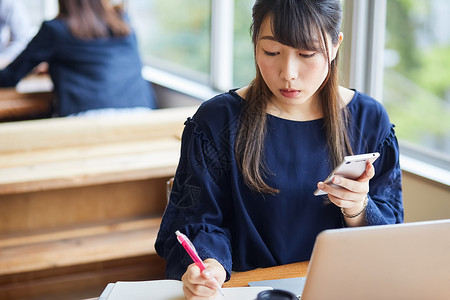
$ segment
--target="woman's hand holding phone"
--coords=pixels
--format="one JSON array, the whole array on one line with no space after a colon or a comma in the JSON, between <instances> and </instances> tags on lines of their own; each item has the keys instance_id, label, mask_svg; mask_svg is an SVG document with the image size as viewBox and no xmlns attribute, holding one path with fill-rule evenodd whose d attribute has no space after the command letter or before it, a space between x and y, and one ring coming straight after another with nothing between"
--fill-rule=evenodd
<instances>
[{"instance_id":1,"label":"woman's hand holding phone","mask_svg":"<svg viewBox=\"0 0 450 300\"><path fill-rule=\"evenodd\" d=\"M375 172L372 163L367 162L365 171L359 178L355 179L349 179L338 175L334 176L331 183L327 184L319 182L317 187L327 193L331 201L340 207L347 208L353 207L354 202L361 202L369 191L369 180L374 176Z\"/></svg>"},{"instance_id":2,"label":"woman's hand holding phone","mask_svg":"<svg viewBox=\"0 0 450 300\"><path fill-rule=\"evenodd\" d=\"M344 209L345 215L350 216L357 214L363 210L365 205L364 200L365 202L369 189L369 182L375 174L375 170L372 163L380 154L376 153L371 158L367 159L366 158L357 160L353 159L347 160L364 164L365 168L360 176L356 178L346 178L342 171L342 165L350 166L350 163L345 162L338 167L327 179L330 178L330 181L324 180L328 183L320 182L317 185L318 189L324 193L328 194L329 200L337 206ZM345 218L348 226L357 225L361 225L361 220L349 218Z\"/></svg>"}]
</instances>

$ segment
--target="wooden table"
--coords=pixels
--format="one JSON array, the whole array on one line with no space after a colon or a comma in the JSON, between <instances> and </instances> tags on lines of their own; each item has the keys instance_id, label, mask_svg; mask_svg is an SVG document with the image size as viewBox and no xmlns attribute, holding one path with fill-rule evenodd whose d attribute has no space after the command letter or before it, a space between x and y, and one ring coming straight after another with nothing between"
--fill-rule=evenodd
<instances>
[{"instance_id":1,"label":"wooden table","mask_svg":"<svg viewBox=\"0 0 450 300\"><path fill-rule=\"evenodd\" d=\"M302 277L306 276L309 261L301 262L278 266L266 268L262 268L244 272L237 272L232 274L230 280L223 285L225 287L243 287L248 286L248 282L254 281L265 280L280 279L289 278Z\"/></svg>"},{"instance_id":2,"label":"wooden table","mask_svg":"<svg viewBox=\"0 0 450 300\"><path fill-rule=\"evenodd\" d=\"M50 118L53 111L53 83L48 75L44 74L45 75L30 75L21 80L16 87L6 88L0 88L0 122L13 121L27 120L39 118Z\"/></svg>"},{"instance_id":3,"label":"wooden table","mask_svg":"<svg viewBox=\"0 0 450 300\"><path fill-rule=\"evenodd\" d=\"M231 278L228 282L224 283L223 287L244 287L248 286L248 283L252 281L266 280L279 279L289 278L302 277L306 276L309 261L301 262L266 268L261 268L253 270L242 272L236 272L231 275ZM98 298L91 298L89 299L83 299L86 300L98 300Z\"/></svg>"}]
</instances>

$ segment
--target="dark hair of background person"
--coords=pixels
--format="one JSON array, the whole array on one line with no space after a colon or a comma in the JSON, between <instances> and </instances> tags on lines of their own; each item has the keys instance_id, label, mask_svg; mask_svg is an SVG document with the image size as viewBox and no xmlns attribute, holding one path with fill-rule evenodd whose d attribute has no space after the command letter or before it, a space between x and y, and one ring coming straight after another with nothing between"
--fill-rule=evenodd
<instances>
[{"instance_id":1,"label":"dark hair of background person","mask_svg":"<svg viewBox=\"0 0 450 300\"><path fill-rule=\"evenodd\" d=\"M274 36L279 43L298 49L318 51L327 56L329 68L327 77L318 91L322 103L326 135L332 165L336 167L345 155L352 155L352 151L347 133L348 113L339 95L338 88L338 72L337 68L338 54L333 61L329 61L329 51L327 43L327 34L330 36L333 44L338 43L342 14L342 8L339 0L324 0L320 1L304 0L256 0L253 9L251 31L255 55L261 26L266 17L272 16L272 29ZM267 185L264 180L266 172L271 172L264 167L263 149L266 126L266 106L272 94L264 81L255 60L256 70L256 76L250 84L245 96L245 106L240 117L240 126L236 137L235 154L246 183L257 192L266 193L277 193L277 190ZM319 37L319 44L315 42Z\"/></svg>"},{"instance_id":2,"label":"dark hair of background person","mask_svg":"<svg viewBox=\"0 0 450 300\"><path fill-rule=\"evenodd\" d=\"M128 35L131 31L129 25L122 19L121 15L123 12L120 6L112 6L109 2L109 0L58 0L59 6L59 13L57 17L58 18L66 21L70 31L76 37L82 39L88 39L101 38L113 36L119 37Z\"/></svg>"}]
</instances>

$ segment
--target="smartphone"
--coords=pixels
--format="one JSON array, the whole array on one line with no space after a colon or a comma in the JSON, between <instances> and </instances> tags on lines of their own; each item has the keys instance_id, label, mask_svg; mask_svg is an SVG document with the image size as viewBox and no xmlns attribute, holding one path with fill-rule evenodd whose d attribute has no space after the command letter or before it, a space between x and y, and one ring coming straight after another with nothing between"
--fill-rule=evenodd
<instances>
[{"instance_id":1,"label":"smartphone","mask_svg":"<svg viewBox=\"0 0 450 300\"><path fill-rule=\"evenodd\" d=\"M373 152L375 153L359 154L360 155L345 156L343 160L329 175L323 182L327 184L331 183L335 175L338 175L347 178L352 179L356 179L361 176L364 172L366 167L366 162L368 161L372 163L381 155L377 152ZM314 193L315 196L321 195L325 195L326 193L318 188Z\"/></svg>"}]
</instances>

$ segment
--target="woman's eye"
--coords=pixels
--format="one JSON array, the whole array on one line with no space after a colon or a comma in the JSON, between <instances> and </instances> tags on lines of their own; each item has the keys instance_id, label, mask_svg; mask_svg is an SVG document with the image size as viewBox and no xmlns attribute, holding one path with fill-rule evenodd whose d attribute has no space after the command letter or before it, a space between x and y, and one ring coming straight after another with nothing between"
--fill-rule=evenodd
<instances>
[{"instance_id":1,"label":"woman's eye","mask_svg":"<svg viewBox=\"0 0 450 300\"><path fill-rule=\"evenodd\" d=\"M315 53L308 54L304 54L300 53L299 55L304 58L311 58L317 53L313 52Z\"/></svg>"},{"instance_id":2,"label":"woman's eye","mask_svg":"<svg viewBox=\"0 0 450 300\"><path fill-rule=\"evenodd\" d=\"M272 52L264 50L264 54L270 56L275 56L280 53L278 52Z\"/></svg>"}]
</instances>

